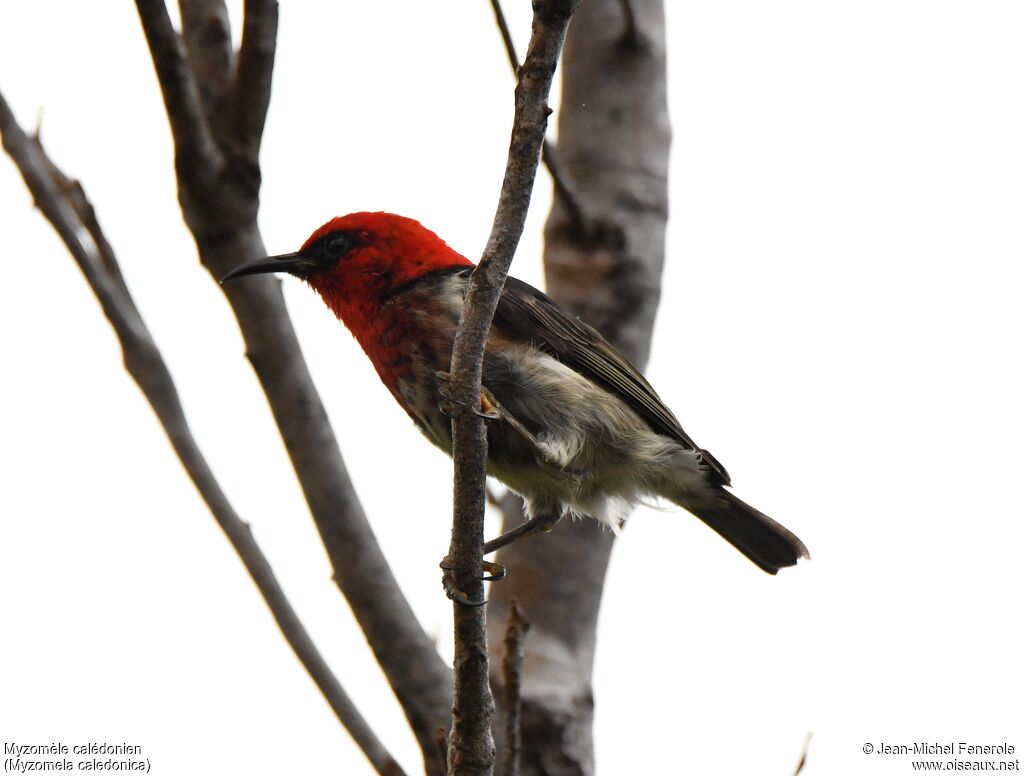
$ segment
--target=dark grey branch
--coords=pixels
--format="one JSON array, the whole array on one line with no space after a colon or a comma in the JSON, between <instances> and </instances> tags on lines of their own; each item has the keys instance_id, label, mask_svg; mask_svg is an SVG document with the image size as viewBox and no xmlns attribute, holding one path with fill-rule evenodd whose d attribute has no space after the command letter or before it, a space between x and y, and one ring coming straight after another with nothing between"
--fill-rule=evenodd
<instances>
[{"instance_id":1,"label":"dark grey branch","mask_svg":"<svg viewBox=\"0 0 1024 776\"><path fill-rule=\"evenodd\" d=\"M171 120L171 128L177 153L190 158L194 164L216 169L221 166L221 156L212 136L194 75L188 63L180 37L173 27L163 0L137 0L136 4L148 45L152 53L167 113Z\"/></svg>"},{"instance_id":2,"label":"dark grey branch","mask_svg":"<svg viewBox=\"0 0 1024 776\"><path fill-rule=\"evenodd\" d=\"M505 716L505 740L502 776L519 776L522 742L521 717L521 681L524 656L524 641L531 624L523 617L516 601L512 600L504 641L505 651L502 668L504 677L503 696L503 704Z\"/></svg>"},{"instance_id":3,"label":"dark grey branch","mask_svg":"<svg viewBox=\"0 0 1024 776\"><path fill-rule=\"evenodd\" d=\"M276 0L246 0L241 43L238 54L229 116L230 128L240 149L253 163L257 163L267 112L270 102L272 76L275 58L278 20L278 4Z\"/></svg>"},{"instance_id":4,"label":"dark grey branch","mask_svg":"<svg viewBox=\"0 0 1024 776\"><path fill-rule=\"evenodd\" d=\"M189 65L197 83L205 115L209 117L218 117L223 109L224 101L230 85L230 77L234 55L230 34L230 24L227 9L223 0L179 0L182 23L182 35Z\"/></svg>"},{"instance_id":5,"label":"dark grey branch","mask_svg":"<svg viewBox=\"0 0 1024 776\"><path fill-rule=\"evenodd\" d=\"M400 776L404 772L380 742L331 671L282 590L269 563L256 542L249 527L234 510L214 476L189 427L172 377L124 282L116 258L79 183L69 180L51 161L38 141L25 134L0 94L0 131L4 147L21 173L41 212L56 230L85 277L118 338L126 368L150 404L181 463L261 593L280 630L335 713L381 776Z\"/></svg>"},{"instance_id":6,"label":"dark grey branch","mask_svg":"<svg viewBox=\"0 0 1024 776\"><path fill-rule=\"evenodd\" d=\"M518 73L520 61L516 52L513 39L499 0L490 0L496 23L498 26L509 62L514 74L518 78Z\"/></svg>"},{"instance_id":7,"label":"dark grey branch","mask_svg":"<svg viewBox=\"0 0 1024 776\"><path fill-rule=\"evenodd\" d=\"M472 599L483 599L482 566L484 511L486 495L486 427L475 410L479 407L483 353L491 321L525 223L549 113L547 99L568 23L580 0L535 0L532 36L515 91L515 113L507 165L491 234L479 264L470 277L465 304L454 343L451 366L453 403L454 512L450 556L457 586ZM455 694L448 764L450 774L487 776L493 772L494 750L490 727L493 703L489 688L485 608L455 603Z\"/></svg>"},{"instance_id":8,"label":"dark grey branch","mask_svg":"<svg viewBox=\"0 0 1024 776\"><path fill-rule=\"evenodd\" d=\"M551 176L557 196L561 198L575 225L583 235L588 233L590 223L578 189L559 158L557 148L549 139L545 138L542 147L541 158ZM519 61L507 22L499 0L491 0L492 10L502 38L508 59L514 75L518 80L519 74Z\"/></svg>"},{"instance_id":9,"label":"dark grey branch","mask_svg":"<svg viewBox=\"0 0 1024 776\"><path fill-rule=\"evenodd\" d=\"M420 746L428 774L442 773L436 754L436 731L448 723L451 705L452 674L417 621L381 551L352 484L322 402L313 382L284 304L279 281L255 277L248 283L223 286L245 341L246 352L265 394L333 568L334 576L407 717ZM248 1L243 46L249 49L238 54L237 93L228 94L229 104L255 106L259 120L247 125L241 132L245 154L231 153L232 133L223 127L231 115L195 117L193 109L201 110L193 72L187 68L176 32L171 28L162 0L137 0L175 139L179 194L183 216L197 243L201 261L216 280L241 263L267 254L256 222L260 176L256 153L273 58L274 5L266 0ZM229 145L215 149L225 163L197 170L187 154L196 126L216 128L206 135Z\"/></svg>"},{"instance_id":10,"label":"dark grey branch","mask_svg":"<svg viewBox=\"0 0 1024 776\"><path fill-rule=\"evenodd\" d=\"M659 293L667 212L667 168L670 136L666 96L664 21L662 0L632 0L631 7L645 36L643 47L622 45L623 10L619 0L587 0L575 15L567 36L562 65L562 100L558 130L560 155L593 214L593 235L580 235L562 199L555 199L545 232L546 289L559 303L594 326L639 367L646 363ZM488 615L492 639L500 640L512 597L529 613L532 628L525 652L522 686L523 776L551 773L551 763L559 764L559 772L590 776L594 771L592 724L594 703L591 682L598 613L614 536L593 520L562 522L544 537L524 539L500 551L496 561L510 569L508 579L492 589ZM506 498L504 531L522 521L522 502L511 494ZM504 681L499 671L491 676L496 688Z\"/></svg>"},{"instance_id":11,"label":"dark grey branch","mask_svg":"<svg viewBox=\"0 0 1024 776\"><path fill-rule=\"evenodd\" d=\"M545 139L542 149L542 159L551 176L557 197L561 200L568 214L573 226L584 239L589 236L591 229L591 221L583 204L582 197L573 180L562 164L555 145L550 140Z\"/></svg>"},{"instance_id":12,"label":"dark grey branch","mask_svg":"<svg viewBox=\"0 0 1024 776\"><path fill-rule=\"evenodd\" d=\"M811 739L813 734L810 731L806 736L803 745L800 758L794 772L794 776L800 776L806 764Z\"/></svg>"}]
</instances>

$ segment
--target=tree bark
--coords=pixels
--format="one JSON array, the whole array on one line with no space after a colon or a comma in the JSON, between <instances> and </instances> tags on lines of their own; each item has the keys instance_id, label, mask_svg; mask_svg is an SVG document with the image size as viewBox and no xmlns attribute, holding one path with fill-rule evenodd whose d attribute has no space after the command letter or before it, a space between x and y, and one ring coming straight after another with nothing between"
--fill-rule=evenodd
<instances>
[{"instance_id":1,"label":"tree bark","mask_svg":"<svg viewBox=\"0 0 1024 776\"><path fill-rule=\"evenodd\" d=\"M646 363L660 288L667 209L667 177L670 134L666 95L664 12L661 0L585 0L571 23L563 56L562 105L559 116L558 156L574 185L587 220L581 225L576 212L557 196L547 223L545 258L548 294L599 330L640 368ZM594 701L591 682L599 606L614 536L594 521L561 522L550 534L526 539L503 550L497 560L509 570L509 579L493 587L488 619L491 645L497 645L505 629L511 600L516 598L533 627L526 643L522 685L522 775L593 774L594 766L592 726ZM522 521L521 500L510 495L503 501L504 531ZM491 683L500 688L504 680L498 671L492 671ZM500 738L505 710L499 707L497 733Z\"/></svg>"}]
</instances>

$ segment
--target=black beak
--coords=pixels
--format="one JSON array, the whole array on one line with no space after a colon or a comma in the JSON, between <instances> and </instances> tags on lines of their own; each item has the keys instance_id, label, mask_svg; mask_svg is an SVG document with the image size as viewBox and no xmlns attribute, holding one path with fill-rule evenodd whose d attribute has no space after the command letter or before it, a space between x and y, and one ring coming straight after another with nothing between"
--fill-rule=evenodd
<instances>
[{"instance_id":1,"label":"black beak","mask_svg":"<svg viewBox=\"0 0 1024 776\"><path fill-rule=\"evenodd\" d=\"M230 280L243 276L268 273L287 272L301 277L318 268L316 262L298 253L289 253L255 260L242 265L226 273L220 280L222 284Z\"/></svg>"}]
</instances>

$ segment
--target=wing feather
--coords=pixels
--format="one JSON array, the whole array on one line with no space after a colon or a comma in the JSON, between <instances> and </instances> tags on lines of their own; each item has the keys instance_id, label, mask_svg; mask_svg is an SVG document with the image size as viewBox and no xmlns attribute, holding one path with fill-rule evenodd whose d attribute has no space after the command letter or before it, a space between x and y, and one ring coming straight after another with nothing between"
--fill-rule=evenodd
<instances>
[{"instance_id":1,"label":"wing feather","mask_svg":"<svg viewBox=\"0 0 1024 776\"><path fill-rule=\"evenodd\" d=\"M706 464L728 484L730 475L712 455L699 447L685 432L676 418L643 375L596 330L576 317L572 316L542 292L526 283L510 277L507 281L495 313L494 326L515 337L526 340L597 383L624 401L646 421L654 431L674 439L687 449L700 453Z\"/></svg>"}]
</instances>

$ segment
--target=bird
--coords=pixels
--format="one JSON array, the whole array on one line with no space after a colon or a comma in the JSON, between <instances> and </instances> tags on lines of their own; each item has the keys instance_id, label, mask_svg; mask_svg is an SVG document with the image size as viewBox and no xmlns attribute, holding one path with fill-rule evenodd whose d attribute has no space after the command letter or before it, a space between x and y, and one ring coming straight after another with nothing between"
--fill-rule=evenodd
<instances>
[{"instance_id":1,"label":"bird","mask_svg":"<svg viewBox=\"0 0 1024 776\"><path fill-rule=\"evenodd\" d=\"M486 344L482 370L480 411L488 420L488 473L524 498L527 522L485 544L485 554L529 533L550 529L561 517L593 517L618 533L635 504L661 498L677 505L699 518L761 569L771 575L810 556L803 542L791 531L732 494L730 474L712 454L695 443L643 375L597 331L528 283L508 276L498 303ZM307 283L357 340L386 388L430 442L451 456L452 439L447 392L451 353L473 263L416 220L386 212L357 212L333 218L315 230L296 252L256 259L227 272L220 282L263 273L287 273Z\"/></svg>"}]
</instances>

